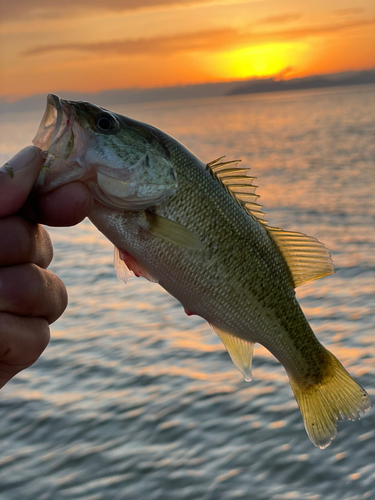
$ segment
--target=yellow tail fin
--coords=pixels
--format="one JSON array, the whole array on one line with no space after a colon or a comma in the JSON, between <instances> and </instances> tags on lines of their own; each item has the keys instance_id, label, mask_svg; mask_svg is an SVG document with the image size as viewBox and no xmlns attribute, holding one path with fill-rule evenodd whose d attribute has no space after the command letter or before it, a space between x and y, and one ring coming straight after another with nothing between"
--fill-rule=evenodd
<instances>
[{"instance_id":1,"label":"yellow tail fin","mask_svg":"<svg viewBox=\"0 0 375 500\"><path fill-rule=\"evenodd\" d=\"M337 421L341 421L342 417L348 420L360 419L359 413L364 414L371 406L370 400L365 390L356 382L352 378L337 359L327 350L327 368L321 382L313 384L306 384L291 378L291 385L302 415L307 434L314 445L323 449L327 447L337 434Z\"/></svg>"}]
</instances>

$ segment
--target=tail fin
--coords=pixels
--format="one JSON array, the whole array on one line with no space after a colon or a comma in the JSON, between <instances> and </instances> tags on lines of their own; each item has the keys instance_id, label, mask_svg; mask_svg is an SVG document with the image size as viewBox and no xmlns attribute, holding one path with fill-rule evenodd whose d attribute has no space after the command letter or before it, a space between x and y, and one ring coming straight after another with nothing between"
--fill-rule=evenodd
<instances>
[{"instance_id":1,"label":"tail fin","mask_svg":"<svg viewBox=\"0 0 375 500\"><path fill-rule=\"evenodd\" d=\"M306 431L313 444L322 449L326 448L335 437L337 433L337 421L341 421L343 416L346 420L360 419L359 413L365 414L371 405L369 397L364 389L354 381L338 360L327 350L327 369L323 378L319 383L307 385L291 378L291 385L302 415Z\"/></svg>"}]
</instances>

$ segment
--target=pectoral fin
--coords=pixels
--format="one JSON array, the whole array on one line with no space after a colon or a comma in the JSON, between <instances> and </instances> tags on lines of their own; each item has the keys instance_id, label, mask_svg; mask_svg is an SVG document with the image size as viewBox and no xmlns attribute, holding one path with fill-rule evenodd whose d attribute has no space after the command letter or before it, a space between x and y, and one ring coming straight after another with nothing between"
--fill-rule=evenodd
<instances>
[{"instance_id":1,"label":"pectoral fin","mask_svg":"<svg viewBox=\"0 0 375 500\"><path fill-rule=\"evenodd\" d=\"M211 325L214 330L219 336L224 344L234 364L240 371L244 377L244 379L249 383L252 379L252 373L251 369L254 345L253 342L246 341L222 330L212 325Z\"/></svg>"},{"instance_id":2,"label":"pectoral fin","mask_svg":"<svg viewBox=\"0 0 375 500\"><path fill-rule=\"evenodd\" d=\"M149 226L148 230L152 235L180 247L190 250L197 250L203 247L200 241L190 230L176 222L164 217L162 217L147 210L145 213Z\"/></svg>"}]
</instances>

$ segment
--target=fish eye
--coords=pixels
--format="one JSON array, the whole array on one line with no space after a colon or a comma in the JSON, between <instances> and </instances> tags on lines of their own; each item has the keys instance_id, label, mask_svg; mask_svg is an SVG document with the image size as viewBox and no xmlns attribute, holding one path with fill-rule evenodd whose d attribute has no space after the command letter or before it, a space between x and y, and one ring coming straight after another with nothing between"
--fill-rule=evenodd
<instances>
[{"instance_id":1,"label":"fish eye","mask_svg":"<svg viewBox=\"0 0 375 500\"><path fill-rule=\"evenodd\" d=\"M101 115L96 119L95 124L96 128L102 132L108 132L115 129L117 125L117 124L115 120L112 116L108 115Z\"/></svg>"}]
</instances>

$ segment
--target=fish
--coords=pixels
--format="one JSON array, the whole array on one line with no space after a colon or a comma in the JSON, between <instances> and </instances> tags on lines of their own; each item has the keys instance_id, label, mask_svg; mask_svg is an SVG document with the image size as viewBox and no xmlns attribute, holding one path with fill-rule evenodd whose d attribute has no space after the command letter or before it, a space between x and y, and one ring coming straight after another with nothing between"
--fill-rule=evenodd
<instances>
[{"instance_id":1,"label":"fish","mask_svg":"<svg viewBox=\"0 0 375 500\"><path fill-rule=\"evenodd\" d=\"M205 319L219 336L234 363L246 380L250 382L254 344L259 343L271 352L283 365L301 413L307 435L315 446L325 449L337 435L337 422L343 419L354 420L367 412L371 405L368 394L348 373L337 358L319 342L304 315L296 298L295 287L333 273L334 269L329 252L321 242L302 233L280 229L269 225L260 205L250 169L240 165L238 160L226 161L223 156L206 164L174 138L153 126L113 112L87 102L64 100L50 93L47 98L47 108L32 144L44 151L45 162L34 189L36 193L45 193L67 183L78 180L85 183L93 193L94 204L88 218L115 246L115 266L118 277L125 281L136 275L158 283L181 303L188 315L195 314Z\"/></svg>"}]
</instances>

